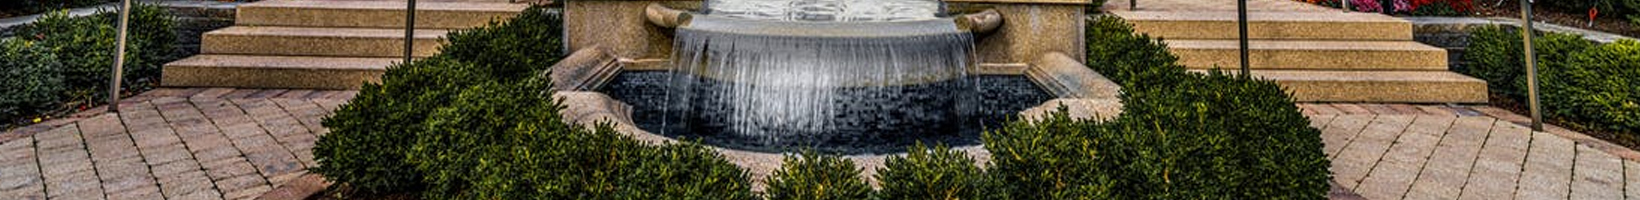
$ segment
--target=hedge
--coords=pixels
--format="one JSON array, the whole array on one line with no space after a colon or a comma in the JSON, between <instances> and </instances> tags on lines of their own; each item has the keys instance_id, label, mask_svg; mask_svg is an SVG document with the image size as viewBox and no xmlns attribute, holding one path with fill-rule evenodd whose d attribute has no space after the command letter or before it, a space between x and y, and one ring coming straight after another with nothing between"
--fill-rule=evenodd
<instances>
[{"instance_id":1,"label":"hedge","mask_svg":"<svg viewBox=\"0 0 1640 200\"><path fill-rule=\"evenodd\" d=\"M313 152L320 165L312 171L363 196L379 194L415 194L434 199L646 199L669 198L713 199L754 199L746 173L706 147L693 144L647 145L618 133L606 126L590 129L565 123L556 115L562 108L551 96L545 69L562 57L560 18L543 7L532 7L514 19L471 30L457 31L449 36L451 44L439 55L388 68L381 84L367 84L353 100L323 122L332 132L320 137ZM518 60L493 58L532 58Z\"/></svg>"},{"instance_id":2,"label":"hedge","mask_svg":"<svg viewBox=\"0 0 1640 200\"><path fill-rule=\"evenodd\" d=\"M953 199L1004 199L1000 185L964 152L953 150L942 145L933 147L918 144L907 149L907 155L887 158L884 167L877 170L875 177L882 187L873 195L878 199L923 199L930 200Z\"/></svg>"},{"instance_id":3,"label":"hedge","mask_svg":"<svg viewBox=\"0 0 1640 200\"><path fill-rule=\"evenodd\" d=\"M1541 100L1546 116L1552 119L1559 119L1565 125L1581 128L1626 133L1619 136L1633 138L1640 136L1628 134L1640 130L1640 79L1640 62L1635 41L1623 41L1607 44L1597 44L1583 39L1578 35L1555 33L1541 33L1533 43L1539 68ZM1494 92L1517 102L1526 102L1526 81L1524 75L1520 36L1516 29L1493 26L1475 29L1471 34L1472 43L1463 59L1472 63L1459 72L1487 80Z\"/></svg>"},{"instance_id":4,"label":"hedge","mask_svg":"<svg viewBox=\"0 0 1640 200\"><path fill-rule=\"evenodd\" d=\"M60 70L62 66L57 57L48 50L31 41L11 38L0 38L0 92L0 110L0 118L6 120L23 118L34 114L48 112L58 108L61 96L65 88Z\"/></svg>"},{"instance_id":5,"label":"hedge","mask_svg":"<svg viewBox=\"0 0 1640 200\"><path fill-rule=\"evenodd\" d=\"M104 11L89 16L71 17L65 12L47 13L35 22L19 28L15 38L8 48L18 58L3 60L13 67L30 66L34 67L7 71L8 75L29 77L4 81L17 81L5 87L23 87L36 89L14 89L0 90L0 103L0 116L0 120L8 120L0 125L8 125L18 118L39 116L73 106L90 107L100 103L108 95L116 36L115 12ZM174 18L167 9L146 3L133 4L133 12L129 21L132 31L128 33L126 61L124 68L124 89L128 91L148 89L158 79L161 64L179 58L179 50L172 44L176 42ZM10 49L17 46L33 46L28 50ZM53 86L34 86L47 83ZM9 102L28 102L21 104L13 104ZM65 102L72 106L62 106Z\"/></svg>"},{"instance_id":6,"label":"hedge","mask_svg":"<svg viewBox=\"0 0 1640 200\"><path fill-rule=\"evenodd\" d=\"M766 179L767 187L764 195L771 200L861 200L870 198L873 192L873 188L862 180L861 170L857 168L852 161L836 156L806 152L799 155L788 155L783 159L784 163Z\"/></svg>"}]
</instances>

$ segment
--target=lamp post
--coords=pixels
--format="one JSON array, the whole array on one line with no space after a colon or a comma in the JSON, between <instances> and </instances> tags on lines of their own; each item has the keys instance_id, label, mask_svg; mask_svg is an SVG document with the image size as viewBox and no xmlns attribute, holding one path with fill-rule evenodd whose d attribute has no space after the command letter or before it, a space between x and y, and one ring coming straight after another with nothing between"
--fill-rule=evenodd
<instances>
[{"instance_id":1,"label":"lamp post","mask_svg":"<svg viewBox=\"0 0 1640 200\"><path fill-rule=\"evenodd\" d=\"M1522 28L1520 32L1523 38L1523 48L1526 71L1527 74L1530 116L1532 117L1531 128L1535 131L1544 131L1543 127L1541 110L1538 74L1533 45L1533 34L1531 0L1520 0L1522 12Z\"/></svg>"},{"instance_id":2,"label":"lamp post","mask_svg":"<svg viewBox=\"0 0 1640 200\"><path fill-rule=\"evenodd\" d=\"M116 44L114 58L114 63L112 71L111 85L108 103L108 112L118 112L123 73L123 65L125 60L128 26L128 19L132 8L129 0L122 0L119 17L118 32L116 39Z\"/></svg>"},{"instance_id":3,"label":"lamp post","mask_svg":"<svg viewBox=\"0 0 1640 200\"><path fill-rule=\"evenodd\" d=\"M1248 27L1247 0L1237 0L1239 37L1239 44L1240 50L1239 54L1240 58L1240 74L1243 76L1251 77L1250 71L1249 50Z\"/></svg>"},{"instance_id":4,"label":"lamp post","mask_svg":"<svg viewBox=\"0 0 1640 200\"><path fill-rule=\"evenodd\" d=\"M416 0L407 0L406 21L405 29L404 56L403 64L408 64L412 61L414 37L416 4Z\"/></svg>"}]
</instances>

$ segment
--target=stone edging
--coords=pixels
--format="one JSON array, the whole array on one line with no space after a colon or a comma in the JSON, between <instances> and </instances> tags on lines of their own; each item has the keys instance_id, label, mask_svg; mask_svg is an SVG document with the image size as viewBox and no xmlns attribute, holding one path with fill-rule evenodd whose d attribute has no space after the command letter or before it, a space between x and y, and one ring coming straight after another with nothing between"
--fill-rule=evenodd
<instances>
[{"instance_id":1,"label":"stone edging","mask_svg":"<svg viewBox=\"0 0 1640 200\"><path fill-rule=\"evenodd\" d=\"M1629 161L1640 162L1640 152L1620 145L1555 125L1546 123L1543 130L1538 133L1548 133L1572 141L1576 144L1593 148L1613 155ZM1525 126L1529 126L1531 119L1508 110L1489 106L1475 108L1474 110L1488 116L1520 125Z\"/></svg>"},{"instance_id":2,"label":"stone edging","mask_svg":"<svg viewBox=\"0 0 1640 200\"><path fill-rule=\"evenodd\" d=\"M1497 17L1487 18L1461 17L1401 17L1413 24L1416 33L1466 33L1473 28L1486 25L1501 25L1515 27L1519 27L1519 19ZM1534 30L1541 31L1564 33L1582 35L1585 39L1602 43L1609 43L1624 39L1635 40L1635 38L1620 35L1553 24L1540 22L1534 24Z\"/></svg>"}]
</instances>

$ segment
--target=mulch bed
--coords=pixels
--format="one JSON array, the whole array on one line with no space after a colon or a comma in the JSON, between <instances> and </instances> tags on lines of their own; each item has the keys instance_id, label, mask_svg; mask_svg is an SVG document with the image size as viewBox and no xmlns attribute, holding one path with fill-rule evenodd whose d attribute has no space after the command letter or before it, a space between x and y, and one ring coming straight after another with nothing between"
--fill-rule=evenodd
<instances>
[{"instance_id":1,"label":"mulch bed","mask_svg":"<svg viewBox=\"0 0 1640 200\"><path fill-rule=\"evenodd\" d=\"M1599 31L1632 37L1640 37L1640 25L1631 22L1623 15L1602 13L1598 15L1593 25L1589 27L1588 10L1571 10L1560 8L1544 6L1533 6L1533 17L1535 21L1552 23L1559 25ZM1520 18L1521 8L1516 0L1505 0L1502 5L1494 6L1496 1L1476 1L1476 10L1475 17L1497 17Z\"/></svg>"}]
</instances>

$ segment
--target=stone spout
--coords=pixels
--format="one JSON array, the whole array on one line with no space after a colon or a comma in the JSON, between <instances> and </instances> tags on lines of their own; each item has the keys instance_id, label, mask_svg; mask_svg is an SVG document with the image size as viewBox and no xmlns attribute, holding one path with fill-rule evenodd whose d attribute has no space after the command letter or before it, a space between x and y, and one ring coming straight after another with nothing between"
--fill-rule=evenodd
<instances>
[{"instance_id":1,"label":"stone spout","mask_svg":"<svg viewBox=\"0 0 1640 200\"><path fill-rule=\"evenodd\" d=\"M658 26L669 28L675 28L687 24L691 17L689 13L685 11L671 8L661 5L658 3L653 3L648 6L645 11L645 16L649 22Z\"/></svg>"},{"instance_id":2,"label":"stone spout","mask_svg":"<svg viewBox=\"0 0 1640 200\"><path fill-rule=\"evenodd\" d=\"M955 20L959 28L974 33L987 33L995 30L1000 27L1003 22L1002 15L993 9L989 9L976 13L966 14L956 17Z\"/></svg>"}]
</instances>

